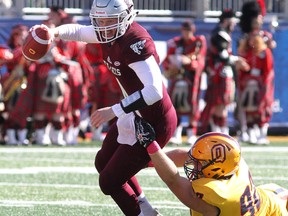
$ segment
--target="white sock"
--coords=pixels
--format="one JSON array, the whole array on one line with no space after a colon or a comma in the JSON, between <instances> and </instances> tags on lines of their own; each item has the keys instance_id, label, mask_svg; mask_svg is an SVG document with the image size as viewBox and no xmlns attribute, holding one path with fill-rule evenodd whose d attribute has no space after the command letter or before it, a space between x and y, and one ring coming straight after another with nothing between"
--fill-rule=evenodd
<instances>
[{"instance_id":1,"label":"white sock","mask_svg":"<svg viewBox=\"0 0 288 216\"><path fill-rule=\"evenodd\" d=\"M143 191L138 197L138 201L141 211L143 214L144 215L153 215L154 211L153 207L151 205L147 199Z\"/></svg>"},{"instance_id":2,"label":"white sock","mask_svg":"<svg viewBox=\"0 0 288 216\"><path fill-rule=\"evenodd\" d=\"M138 216L144 216L144 214L142 212L142 210Z\"/></svg>"}]
</instances>

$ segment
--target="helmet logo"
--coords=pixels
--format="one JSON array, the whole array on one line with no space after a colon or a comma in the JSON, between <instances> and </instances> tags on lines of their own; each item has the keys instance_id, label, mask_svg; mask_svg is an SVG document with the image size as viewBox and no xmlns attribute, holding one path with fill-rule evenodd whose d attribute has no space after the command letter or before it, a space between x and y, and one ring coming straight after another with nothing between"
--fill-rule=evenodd
<instances>
[{"instance_id":1,"label":"helmet logo","mask_svg":"<svg viewBox=\"0 0 288 216\"><path fill-rule=\"evenodd\" d=\"M225 146L222 144L217 144L213 146L211 150L212 156L212 160L215 162L219 162L223 163L226 159L226 155Z\"/></svg>"},{"instance_id":2,"label":"helmet logo","mask_svg":"<svg viewBox=\"0 0 288 216\"><path fill-rule=\"evenodd\" d=\"M95 14L98 14L103 15L107 13L104 11L96 11Z\"/></svg>"}]
</instances>

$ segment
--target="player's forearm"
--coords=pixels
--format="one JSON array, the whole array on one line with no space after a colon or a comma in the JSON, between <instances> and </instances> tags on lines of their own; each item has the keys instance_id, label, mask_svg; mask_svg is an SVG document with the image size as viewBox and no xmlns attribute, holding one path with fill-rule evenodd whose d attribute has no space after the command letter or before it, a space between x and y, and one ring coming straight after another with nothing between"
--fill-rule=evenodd
<instances>
[{"instance_id":1,"label":"player's forearm","mask_svg":"<svg viewBox=\"0 0 288 216\"><path fill-rule=\"evenodd\" d=\"M112 106L113 111L117 117L119 117L126 113L142 109L155 103L163 98L163 92L162 77L160 69L154 57L150 55L150 57L143 61L136 62L129 65L135 72L143 84L144 88L133 93L125 98L118 104Z\"/></svg>"},{"instance_id":2,"label":"player's forearm","mask_svg":"<svg viewBox=\"0 0 288 216\"><path fill-rule=\"evenodd\" d=\"M156 152L152 154L150 154L150 157L158 174L162 180L166 183L168 187L171 187L177 181L176 179L181 176L179 176L179 172L176 166L172 160L168 158L168 157L164 152L164 151L160 149Z\"/></svg>"},{"instance_id":3,"label":"player's forearm","mask_svg":"<svg viewBox=\"0 0 288 216\"><path fill-rule=\"evenodd\" d=\"M147 150L157 172L160 177L166 184L169 188L177 197L180 201L188 207L196 211L201 213L205 216L217 216L219 213L217 208L209 204L197 197L193 190L190 182L185 178L181 177L177 168L173 161L166 155L164 151L157 146L157 143L154 142L147 147Z\"/></svg>"},{"instance_id":4,"label":"player's forearm","mask_svg":"<svg viewBox=\"0 0 288 216\"><path fill-rule=\"evenodd\" d=\"M97 40L95 31L93 27L92 26L88 26L77 24L64 24L66 25L62 25L53 29L52 30L53 33L55 37L61 39L65 40L80 41L90 43L97 43Z\"/></svg>"},{"instance_id":5,"label":"player's forearm","mask_svg":"<svg viewBox=\"0 0 288 216\"><path fill-rule=\"evenodd\" d=\"M189 159L188 155L187 153L189 149L177 148L179 149L174 149L169 151L165 151L165 153L174 163L177 167L183 167L183 165L185 162L185 161Z\"/></svg>"}]
</instances>

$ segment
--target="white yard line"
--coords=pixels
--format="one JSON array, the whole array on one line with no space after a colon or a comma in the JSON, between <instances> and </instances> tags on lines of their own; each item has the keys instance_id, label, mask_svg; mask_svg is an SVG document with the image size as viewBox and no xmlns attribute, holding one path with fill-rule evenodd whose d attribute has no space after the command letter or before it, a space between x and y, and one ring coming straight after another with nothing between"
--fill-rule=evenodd
<instances>
[{"instance_id":1,"label":"white yard line","mask_svg":"<svg viewBox=\"0 0 288 216\"><path fill-rule=\"evenodd\" d=\"M92 204L94 203L79 200L63 201L37 201L11 200L0 200L0 206L12 206L10 205L16 206L20 205L21 206L25 206L42 205L56 205L81 206L96 206L99 204ZM108 204L107 206L109 206Z\"/></svg>"},{"instance_id":2,"label":"white yard line","mask_svg":"<svg viewBox=\"0 0 288 216\"><path fill-rule=\"evenodd\" d=\"M32 207L36 205L51 205L55 206L59 205L64 206L76 206L95 207L115 207L116 209L117 205L115 204L98 204L80 200L50 201L37 201L11 200L0 200L0 206L4 206L23 207ZM166 201L160 202L156 201L158 202L151 202L152 205L157 208L168 209L184 209L182 210L188 209L182 203L178 202L174 202Z\"/></svg>"},{"instance_id":3,"label":"white yard line","mask_svg":"<svg viewBox=\"0 0 288 216\"><path fill-rule=\"evenodd\" d=\"M87 147L73 147L75 148L69 147L47 147L47 148L43 146L43 147L20 147L6 147L0 148L0 153L89 153L94 154L101 148L97 147L93 148Z\"/></svg>"},{"instance_id":4,"label":"white yard line","mask_svg":"<svg viewBox=\"0 0 288 216\"><path fill-rule=\"evenodd\" d=\"M33 167L13 168L4 168L0 169L0 174L28 174L47 173L73 173L92 174L98 174L96 170L93 166L85 167L70 167L72 166L66 167L57 166L53 167L50 166L46 167L42 167L38 166L40 167ZM154 168L148 168L146 169L142 170L136 175L147 176L158 176ZM179 172L184 172L183 168L179 168Z\"/></svg>"},{"instance_id":5,"label":"white yard line","mask_svg":"<svg viewBox=\"0 0 288 216\"><path fill-rule=\"evenodd\" d=\"M95 154L99 149L99 147L47 147L49 148L41 147L1 147L0 149L0 153L88 153ZM242 147L242 152L288 152L288 146L283 147L263 146L246 146ZM168 146L163 149L168 150L176 149L176 147L174 147ZM178 147L189 150L189 147L184 146L186 147Z\"/></svg>"},{"instance_id":6,"label":"white yard line","mask_svg":"<svg viewBox=\"0 0 288 216\"><path fill-rule=\"evenodd\" d=\"M30 174L51 173L73 173L98 175L97 171L96 170L93 166L89 167L61 166L54 166L42 167L38 166L40 167L34 167L12 168L4 168L0 169L0 174L12 174L21 175L19 174L25 175ZM288 166L272 165L252 165L249 167L257 169L276 169L287 170ZM148 168L140 171L137 175L140 176L158 176L154 168ZM183 168L179 167L178 169L180 173L184 173L184 172Z\"/></svg>"},{"instance_id":7,"label":"white yard line","mask_svg":"<svg viewBox=\"0 0 288 216\"><path fill-rule=\"evenodd\" d=\"M34 161L41 162L46 162L64 164L88 164L86 165L92 164L93 167L94 161L94 157L89 159L76 159L71 157L71 158L62 158L60 157L64 155L59 155L59 157L58 158L54 157L50 157L47 155L43 155L41 158L37 157L25 157L21 156L21 161L29 162L36 162ZM275 160L279 161L279 160L283 161L284 160L288 160L288 157L285 155L281 156L269 155L265 155L265 158L263 158L263 154L258 155L258 154L249 155L244 155L245 159L249 158L250 159L256 159L261 158L261 160ZM11 154L8 155L10 156L0 156L0 161L14 161L15 159L15 155Z\"/></svg>"},{"instance_id":8,"label":"white yard line","mask_svg":"<svg viewBox=\"0 0 288 216\"><path fill-rule=\"evenodd\" d=\"M61 158L60 156L57 158L52 158L48 156L44 156L40 158L38 157L22 157L21 155L21 161L25 161L25 162L29 161L33 162L37 161L38 162L51 162L63 164L63 163L72 164L70 163L77 164L85 164L83 163L90 164L94 165L94 157L90 159L77 159L69 158L71 159L65 158ZM13 155L9 155L9 157L4 157L0 156L0 161L13 161L15 160L15 156Z\"/></svg>"},{"instance_id":9,"label":"white yard line","mask_svg":"<svg viewBox=\"0 0 288 216\"><path fill-rule=\"evenodd\" d=\"M3 186L23 187L38 187L57 188L71 188L90 189L99 189L101 188L97 185L88 185L70 184L57 184L31 183L20 183L4 182L0 182L0 187ZM171 191L166 187L142 187L143 190L148 191Z\"/></svg>"}]
</instances>

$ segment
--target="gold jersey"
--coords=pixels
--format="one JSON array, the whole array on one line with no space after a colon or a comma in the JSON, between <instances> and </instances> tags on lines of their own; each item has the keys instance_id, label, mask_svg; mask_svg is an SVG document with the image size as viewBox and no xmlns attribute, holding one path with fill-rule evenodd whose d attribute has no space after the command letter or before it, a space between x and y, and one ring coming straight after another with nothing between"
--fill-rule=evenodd
<instances>
[{"instance_id":1,"label":"gold jersey","mask_svg":"<svg viewBox=\"0 0 288 216\"><path fill-rule=\"evenodd\" d=\"M287 216L288 214L285 206L287 201L281 200L276 194L274 189L268 189L264 187L256 187L253 182L246 162L242 159L240 163L239 169L229 180L218 180L210 178L203 178L192 181L192 187L197 195L208 203L218 207L221 211L220 216L267 216L269 215L274 216ZM196 216L203 215L199 213L191 210L191 215ZM282 189L279 185L278 188Z\"/></svg>"}]
</instances>

